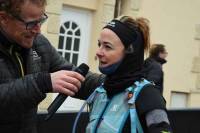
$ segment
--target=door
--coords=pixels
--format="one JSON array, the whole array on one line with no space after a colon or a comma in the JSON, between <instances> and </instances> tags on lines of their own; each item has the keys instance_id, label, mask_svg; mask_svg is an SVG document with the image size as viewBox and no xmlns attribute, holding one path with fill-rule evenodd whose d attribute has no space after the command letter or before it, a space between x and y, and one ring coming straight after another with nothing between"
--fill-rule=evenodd
<instances>
[{"instance_id":1,"label":"door","mask_svg":"<svg viewBox=\"0 0 200 133\"><path fill-rule=\"evenodd\" d=\"M91 12L86 10L77 9L68 7L64 7L62 11L61 18L60 28L59 39L58 52L67 60L77 66L81 64L82 63L87 63L88 54L88 50L90 37L91 16ZM78 111L82 105L84 101L68 97L61 107L60 106L59 111Z\"/></svg>"}]
</instances>

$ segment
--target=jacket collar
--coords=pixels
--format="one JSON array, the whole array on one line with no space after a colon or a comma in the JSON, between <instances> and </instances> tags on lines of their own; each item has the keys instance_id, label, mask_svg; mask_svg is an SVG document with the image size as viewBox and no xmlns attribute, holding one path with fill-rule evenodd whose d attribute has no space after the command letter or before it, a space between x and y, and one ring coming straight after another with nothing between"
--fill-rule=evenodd
<instances>
[{"instance_id":1,"label":"jacket collar","mask_svg":"<svg viewBox=\"0 0 200 133\"><path fill-rule=\"evenodd\" d=\"M21 53L24 48L23 49L20 45L13 41L9 39L7 39L9 38L4 35L6 34L3 34L3 33L0 28L0 45L6 49L9 50L12 46L13 48L13 50L19 52L17 53Z\"/></svg>"},{"instance_id":2,"label":"jacket collar","mask_svg":"<svg viewBox=\"0 0 200 133\"><path fill-rule=\"evenodd\" d=\"M157 58L153 58L162 65L168 62L167 61L167 60L164 59L159 57L155 57Z\"/></svg>"}]
</instances>

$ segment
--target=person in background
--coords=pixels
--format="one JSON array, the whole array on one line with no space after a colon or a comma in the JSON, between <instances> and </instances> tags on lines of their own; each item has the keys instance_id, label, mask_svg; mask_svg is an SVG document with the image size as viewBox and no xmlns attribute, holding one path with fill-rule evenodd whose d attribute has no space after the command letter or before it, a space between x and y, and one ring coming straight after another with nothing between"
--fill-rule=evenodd
<instances>
[{"instance_id":1,"label":"person in background","mask_svg":"<svg viewBox=\"0 0 200 133\"><path fill-rule=\"evenodd\" d=\"M74 96L81 86L82 82L85 81L82 85L83 89L88 89L95 88L98 83L101 76L90 72L85 78L78 73L71 71L75 66L65 60L42 34L40 34L41 26L48 18L47 14L45 12L46 0L0 0L0 133L37 133L36 125L37 105L46 97L46 93L51 92L63 93L69 96ZM61 70L64 68L68 68L70 70Z\"/></svg>"},{"instance_id":2,"label":"person in background","mask_svg":"<svg viewBox=\"0 0 200 133\"><path fill-rule=\"evenodd\" d=\"M100 72L106 75L104 82L91 94L86 92L84 93L86 96L91 95L86 101L90 101L89 104L90 111L89 116L89 122L86 129L86 133L102 133L106 132L113 133L137 133L170 133L172 132L166 111L165 101L161 94L155 87L155 86L145 79L143 79L143 75L142 71L144 59L144 51L149 49L150 44L150 40L148 20L144 18L138 18L134 19L128 16L122 16L112 20L102 29L98 42L99 47L96 52L96 55L99 61L99 68Z\"/></svg>"},{"instance_id":3,"label":"person in background","mask_svg":"<svg viewBox=\"0 0 200 133\"><path fill-rule=\"evenodd\" d=\"M161 44L153 44L150 49L149 53L149 57L145 60L144 65L144 74L146 79L153 82L158 90L163 94L163 88L164 74L162 66L164 64L167 62L166 58L168 54L168 52L166 50L165 45Z\"/></svg>"}]
</instances>

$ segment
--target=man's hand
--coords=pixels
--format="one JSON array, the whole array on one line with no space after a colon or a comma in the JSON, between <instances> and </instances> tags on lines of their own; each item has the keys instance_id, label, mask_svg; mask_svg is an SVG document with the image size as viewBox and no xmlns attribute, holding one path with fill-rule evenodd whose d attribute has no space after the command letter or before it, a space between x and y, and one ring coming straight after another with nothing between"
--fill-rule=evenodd
<instances>
[{"instance_id":1,"label":"man's hand","mask_svg":"<svg viewBox=\"0 0 200 133\"><path fill-rule=\"evenodd\" d=\"M73 71L61 70L53 73L51 73L51 79L53 90L53 92L60 93L62 93L66 95L71 96L75 95L76 91L77 93L81 86L81 84L85 79L82 75L78 73Z\"/></svg>"}]
</instances>

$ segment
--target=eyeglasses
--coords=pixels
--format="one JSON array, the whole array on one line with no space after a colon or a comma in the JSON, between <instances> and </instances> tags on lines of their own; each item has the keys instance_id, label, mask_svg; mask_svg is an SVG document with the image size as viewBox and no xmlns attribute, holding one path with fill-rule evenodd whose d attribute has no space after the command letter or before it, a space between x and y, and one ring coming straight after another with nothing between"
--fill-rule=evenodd
<instances>
[{"instance_id":1,"label":"eyeglasses","mask_svg":"<svg viewBox=\"0 0 200 133\"><path fill-rule=\"evenodd\" d=\"M14 13L9 13L10 15L16 19L21 22L26 26L26 30L30 30L34 28L35 26L39 24L40 25L42 25L48 18L48 16L44 13L42 17L38 20L31 21L27 22L20 17L20 16L12 14Z\"/></svg>"}]
</instances>

